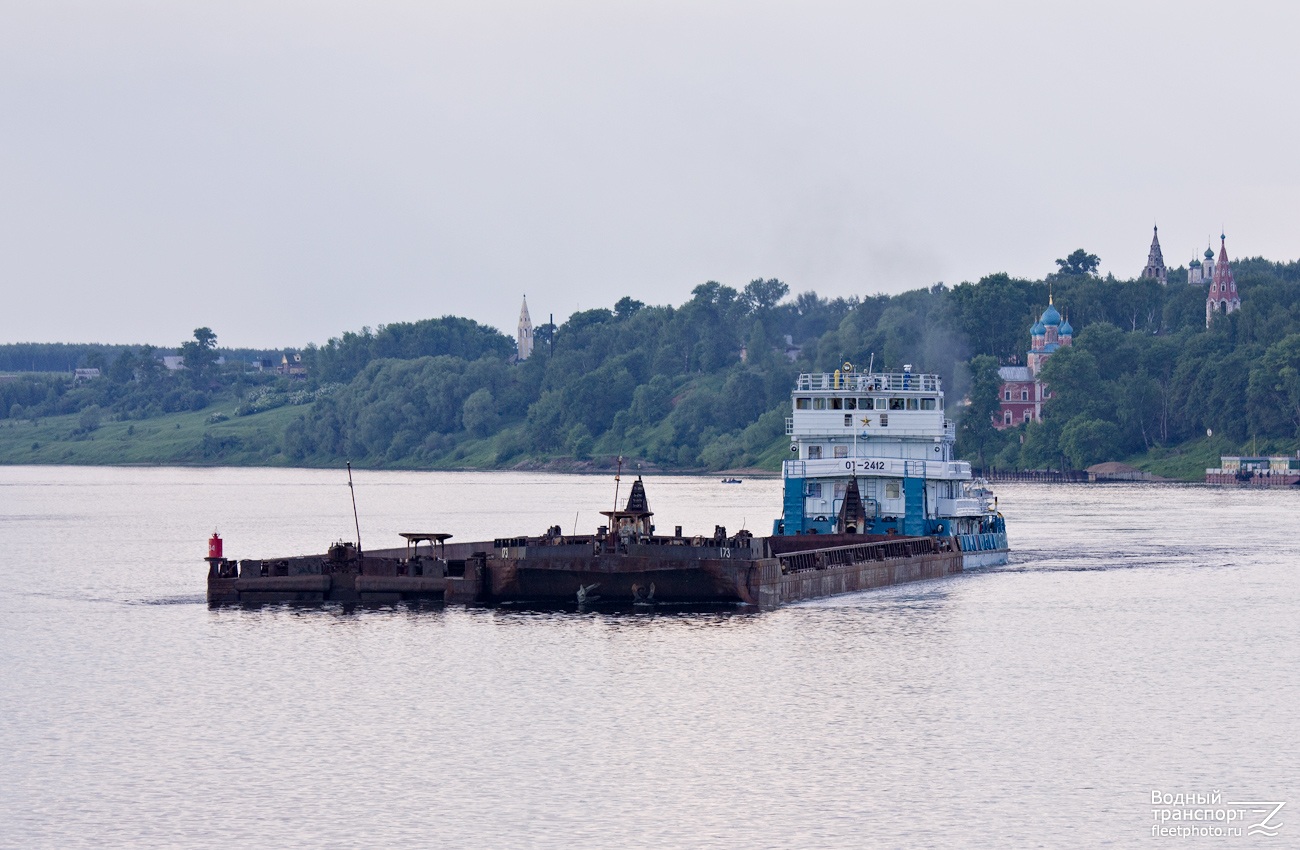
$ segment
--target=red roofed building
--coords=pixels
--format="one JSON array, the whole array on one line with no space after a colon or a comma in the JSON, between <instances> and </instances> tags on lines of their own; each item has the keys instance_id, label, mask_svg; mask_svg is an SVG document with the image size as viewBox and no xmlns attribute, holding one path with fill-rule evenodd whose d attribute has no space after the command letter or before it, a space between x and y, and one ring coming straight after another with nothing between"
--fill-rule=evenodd
<instances>
[{"instance_id":1,"label":"red roofed building","mask_svg":"<svg viewBox=\"0 0 1300 850\"><path fill-rule=\"evenodd\" d=\"M1206 328L1210 326L1215 313L1229 314L1239 309L1241 304L1226 252L1226 236L1221 233L1221 248L1218 260L1213 269L1211 284L1206 303Z\"/></svg>"}]
</instances>

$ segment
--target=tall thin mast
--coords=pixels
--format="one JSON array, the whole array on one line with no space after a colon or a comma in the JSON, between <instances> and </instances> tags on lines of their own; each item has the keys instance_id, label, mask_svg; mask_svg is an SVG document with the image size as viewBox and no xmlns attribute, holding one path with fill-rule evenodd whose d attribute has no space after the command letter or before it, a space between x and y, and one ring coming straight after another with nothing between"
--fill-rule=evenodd
<instances>
[{"instance_id":1,"label":"tall thin mast","mask_svg":"<svg viewBox=\"0 0 1300 850\"><path fill-rule=\"evenodd\" d=\"M351 495L357 539L357 548L358 556L362 554L361 537L359 527L359 521L355 497L355 490L353 484L350 461L347 461L348 483Z\"/></svg>"},{"instance_id":2,"label":"tall thin mast","mask_svg":"<svg viewBox=\"0 0 1300 850\"><path fill-rule=\"evenodd\" d=\"M618 512L618 500L619 488L621 477L621 468L623 461L623 457L619 456L617 460L617 467L615 479L616 483L613 511L616 513ZM612 516L610 520L614 520Z\"/></svg>"}]
</instances>

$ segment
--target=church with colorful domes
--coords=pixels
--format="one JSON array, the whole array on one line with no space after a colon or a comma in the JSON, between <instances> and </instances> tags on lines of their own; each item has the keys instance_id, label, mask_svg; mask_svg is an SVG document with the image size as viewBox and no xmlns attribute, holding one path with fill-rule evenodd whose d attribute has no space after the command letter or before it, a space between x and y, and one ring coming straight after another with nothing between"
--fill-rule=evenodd
<instances>
[{"instance_id":1,"label":"church with colorful domes","mask_svg":"<svg viewBox=\"0 0 1300 850\"><path fill-rule=\"evenodd\" d=\"M1202 260L1194 258L1188 265L1188 283L1192 285L1209 284L1213 277L1215 262L1215 255L1208 243Z\"/></svg>"},{"instance_id":2,"label":"church with colorful domes","mask_svg":"<svg viewBox=\"0 0 1300 850\"><path fill-rule=\"evenodd\" d=\"M1043 365L1052 354L1072 344L1073 328L1055 307L1053 299L1049 294L1049 305L1030 329L1031 343L1026 366L1004 366L999 369L1001 381L999 410L994 414L994 426L1000 430L1041 419L1043 403L1051 397L1051 391L1039 378ZM1203 259L1194 259L1189 263L1187 276L1188 284L1207 286L1206 305L1206 328L1210 327L1216 315L1227 315L1241 309L1241 301L1226 250L1226 234L1221 234L1221 244L1217 259L1212 248L1207 247ZM1146 265L1138 278L1168 284L1168 275L1158 237L1158 228L1153 227L1153 236Z\"/></svg>"},{"instance_id":3,"label":"church with colorful domes","mask_svg":"<svg viewBox=\"0 0 1300 850\"><path fill-rule=\"evenodd\" d=\"M1031 346L1027 356L1027 366L1003 366L998 370L1001 380L999 409L994 416L994 428L1002 429L1041 419L1043 403L1051 397L1050 389L1038 378L1043 365L1053 353L1072 344L1073 328L1055 307L1053 299L1049 294L1049 306L1030 328Z\"/></svg>"}]
</instances>

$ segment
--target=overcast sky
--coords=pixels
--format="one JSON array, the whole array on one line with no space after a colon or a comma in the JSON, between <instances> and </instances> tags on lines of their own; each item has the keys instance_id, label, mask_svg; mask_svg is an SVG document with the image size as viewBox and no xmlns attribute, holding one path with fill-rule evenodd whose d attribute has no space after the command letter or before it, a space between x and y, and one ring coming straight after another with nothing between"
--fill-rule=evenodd
<instances>
[{"instance_id":1,"label":"overcast sky","mask_svg":"<svg viewBox=\"0 0 1300 850\"><path fill-rule=\"evenodd\" d=\"M524 292L535 322L631 297L678 305L710 278L737 287L760 275L828 296L893 292L999 272L1038 277L1078 246L1102 257L1102 271L1129 278L1142 269L1156 221L1169 266L1185 263L1225 227L1230 255L1296 259L1300 170L1298 4L1055 3L439 2L0 0L0 340L179 344L200 324L214 328L222 345L298 346L366 326L456 313L512 332Z\"/></svg>"}]
</instances>

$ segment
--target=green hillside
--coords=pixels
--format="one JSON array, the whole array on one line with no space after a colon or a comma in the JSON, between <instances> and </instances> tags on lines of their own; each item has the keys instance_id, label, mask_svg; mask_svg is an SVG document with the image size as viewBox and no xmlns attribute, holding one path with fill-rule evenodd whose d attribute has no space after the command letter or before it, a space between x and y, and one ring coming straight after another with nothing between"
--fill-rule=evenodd
<instances>
[{"instance_id":1,"label":"green hillside","mask_svg":"<svg viewBox=\"0 0 1300 850\"><path fill-rule=\"evenodd\" d=\"M1041 281L998 275L950 288L941 284L896 295L825 299L809 291L793 297L780 280L756 280L739 289L708 281L681 306L647 305L625 296L610 308L575 312L562 325L537 327L532 357L515 363L513 339L465 318L445 317L352 332L300 351L305 378L254 372L233 352L222 361L215 334L204 327L179 347L186 369L168 373L150 346L85 347L102 375L75 383L67 373L0 375L0 463L147 463L341 465L404 468L597 467L620 455L663 470L777 469L789 449L782 430L792 383L800 371L831 371L844 364L936 372L944 378L951 416L960 417L958 451L979 466L1005 469L1080 468L1104 460L1123 460L1167 477L1197 480L1222 452L1240 452L1249 442L1275 452L1294 452L1300 420L1300 264L1248 259L1233 262L1242 309L1204 327L1205 287L1187 284L1185 270L1172 270L1169 283L1097 277L1093 256L1078 250ZM1024 362L1030 327L1048 303L1048 293L1075 328L1074 345L1053 355L1042 374L1053 390L1040 421L995 432L999 365ZM82 348L26 346L0 354L0 362L59 360Z\"/></svg>"}]
</instances>

